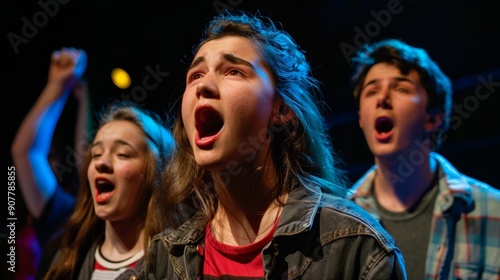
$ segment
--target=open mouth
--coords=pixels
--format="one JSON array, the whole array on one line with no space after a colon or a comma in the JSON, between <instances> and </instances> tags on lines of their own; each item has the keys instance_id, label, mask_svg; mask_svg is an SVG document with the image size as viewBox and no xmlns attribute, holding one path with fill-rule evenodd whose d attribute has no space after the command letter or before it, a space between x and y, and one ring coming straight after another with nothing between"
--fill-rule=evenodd
<instances>
[{"instance_id":1,"label":"open mouth","mask_svg":"<svg viewBox=\"0 0 500 280\"><path fill-rule=\"evenodd\" d=\"M96 184L97 194L99 195L105 193L112 192L114 189L115 188L113 184L109 181L105 179L98 179L96 180Z\"/></svg>"},{"instance_id":2,"label":"open mouth","mask_svg":"<svg viewBox=\"0 0 500 280\"><path fill-rule=\"evenodd\" d=\"M202 108L196 112L195 116L196 122L196 128L198 131L200 139L212 136L218 133L221 129L223 125L223 121L220 115L214 110L210 108Z\"/></svg>"},{"instance_id":3,"label":"open mouth","mask_svg":"<svg viewBox=\"0 0 500 280\"><path fill-rule=\"evenodd\" d=\"M390 132L393 128L394 126L393 122L390 118L386 117L380 117L376 119L375 126L376 131L381 134Z\"/></svg>"}]
</instances>

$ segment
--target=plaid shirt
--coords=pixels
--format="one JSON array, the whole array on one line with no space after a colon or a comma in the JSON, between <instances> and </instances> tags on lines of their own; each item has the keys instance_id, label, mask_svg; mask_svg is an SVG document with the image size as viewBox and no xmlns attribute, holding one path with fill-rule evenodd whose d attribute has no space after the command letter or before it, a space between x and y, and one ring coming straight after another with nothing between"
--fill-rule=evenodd
<instances>
[{"instance_id":1,"label":"plaid shirt","mask_svg":"<svg viewBox=\"0 0 500 280\"><path fill-rule=\"evenodd\" d=\"M426 279L500 279L500 191L484 183L461 174L443 157L432 152L430 156L439 162L439 174L438 193L433 212L433 218L425 267ZM376 218L380 219L372 192L373 183L377 166L373 166L362 178L357 181L348 193L349 198L361 206Z\"/></svg>"}]
</instances>

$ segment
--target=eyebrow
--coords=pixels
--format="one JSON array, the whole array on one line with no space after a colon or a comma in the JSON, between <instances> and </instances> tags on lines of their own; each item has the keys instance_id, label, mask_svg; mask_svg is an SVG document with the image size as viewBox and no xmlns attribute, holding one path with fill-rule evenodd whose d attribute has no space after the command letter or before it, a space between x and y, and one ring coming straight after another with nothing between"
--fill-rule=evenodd
<instances>
[{"instance_id":1,"label":"eyebrow","mask_svg":"<svg viewBox=\"0 0 500 280\"><path fill-rule=\"evenodd\" d=\"M226 60L235 64L242 64L248 66L253 69L255 69L255 66L249 62L245 60L235 56L231 54L222 54L221 57Z\"/></svg>"},{"instance_id":2,"label":"eyebrow","mask_svg":"<svg viewBox=\"0 0 500 280\"><path fill-rule=\"evenodd\" d=\"M253 69L255 69L255 66L251 63L243 59L227 53L224 53L220 55L222 59L235 64L242 64L252 68ZM201 56L200 56L193 61L188 69L189 72L189 70L206 61L205 57Z\"/></svg>"},{"instance_id":3,"label":"eyebrow","mask_svg":"<svg viewBox=\"0 0 500 280\"><path fill-rule=\"evenodd\" d=\"M119 145L120 146L128 146L135 150L137 150L134 147L127 142L122 140L117 140L113 142L113 146ZM92 144L92 148L94 147L103 145L103 142L101 141L99 141Z\"/></svg>"},{"instance_id":4,"label":"eyebrow","mask_svg":"<svg viewBox=\"0 0 500 280\"><path fill-rule=\"evenodd\" d=\"M201 57L196 58L191 64L187 70L187 72L198 65L205 61L205 58L203 56L199 56Z\"/></svg>"},{"instance_id":5,"label":"eyebrow","mask_svg":"<svg viewBox=\"0 0 500 280\"><path fill-rule=\"evenodd\" d=\"M414 85L415 83L415 82L405 77L395 77L393 79L399 82L408 82ZM374 79L364 85L363 86L361 89L362 90L368 86L372 84L374 84L380 79Z\"/></svg>"}]
</instances>

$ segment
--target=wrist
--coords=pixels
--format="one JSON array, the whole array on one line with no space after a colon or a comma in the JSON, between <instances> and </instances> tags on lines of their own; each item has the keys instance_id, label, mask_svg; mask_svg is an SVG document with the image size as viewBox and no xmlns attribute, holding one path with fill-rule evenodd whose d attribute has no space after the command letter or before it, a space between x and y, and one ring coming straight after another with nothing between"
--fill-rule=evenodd
<instances>
[{"instance_id":1,"label":"wrist","mask_svg":"<svg viewBox=\"0 0 500 280\"><path fill-rule=\"evenodd\" d=\"M71 87L71 84L75 85L74 84L74 83L75 82L71 83L71 79L53 79L51 80L49 79L46 84L47 87L56 88L56 89L59 88L66 89Z\"/></svg>"}]
</instances>

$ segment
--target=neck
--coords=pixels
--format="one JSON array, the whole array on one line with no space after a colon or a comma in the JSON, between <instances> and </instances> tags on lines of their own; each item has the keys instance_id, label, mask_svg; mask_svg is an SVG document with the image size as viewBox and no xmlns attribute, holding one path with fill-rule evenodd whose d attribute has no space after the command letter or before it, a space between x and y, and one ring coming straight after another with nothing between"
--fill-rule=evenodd
<instances>
[{"instance_id":1,"label":"neck","mask_svg":"<svg viewBox=\"0 0 500 280\"><path fill-rule=\"evenodd\" d=\"M101 253L108 259L114 261L120 261L134 255L144 249L145 234L141 222L128 221L112 222L106 221L104 242L101 246ZM138 228L142 228L139 231Z\"/></svg>"},{"instance_id":2,"label":"neck","mask_svg":"<svg viewBox=\"0 0 500 280\"><path fill-rule=\"evenodd\" d=\"M414 206L428 189L433 179L438 164L432 159L428 153L421 153L418 158L418 162L410 156L400 155L397 159L393 158L376 158L377 172L375 177L374 186L378 201L385 208L391 211L398 212L406 211Z\"/></svg>"},{"instance_id":3,"label":"neck","mask_svg":"<svg viewBox=\"0 0 500 280\"><path fill-rule=\"evenodd\" d=\"M276 198L273 194L277 184L276 177L274 169L262 168L248 172L241 172L236 176L231 176L229 180L225 180L226 184L222 184L222 178L219 176L214 176L215 185L218 195L218 203L216 212L211 222L211 228L215 238L221 242L233 245L247 245L259 241L269 233L278 219L282 209L282 203L286 198L283 196Z\"/></svg>"}]
</instances>

